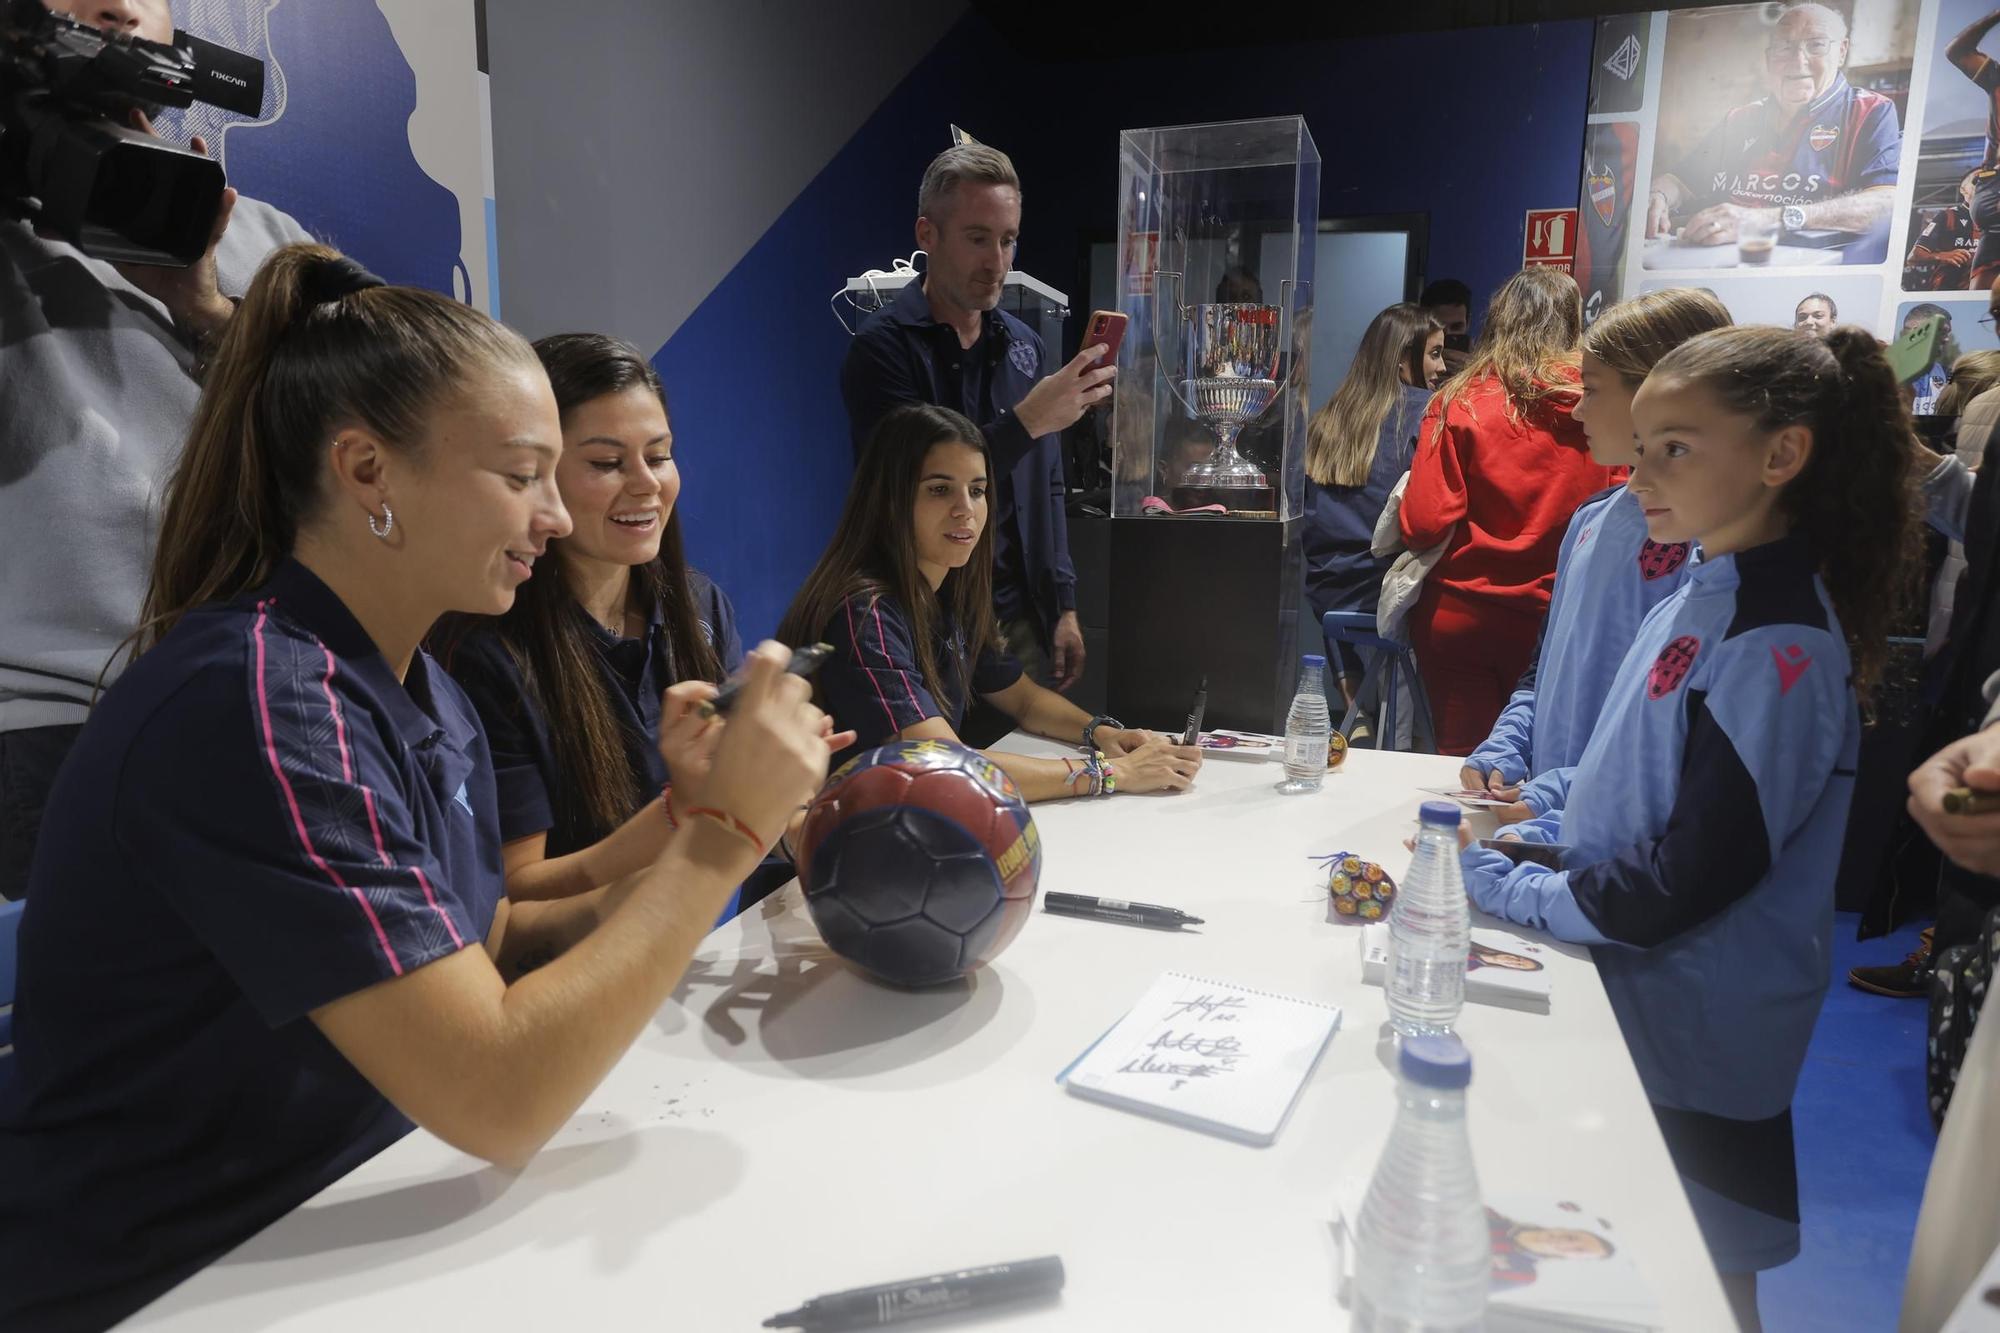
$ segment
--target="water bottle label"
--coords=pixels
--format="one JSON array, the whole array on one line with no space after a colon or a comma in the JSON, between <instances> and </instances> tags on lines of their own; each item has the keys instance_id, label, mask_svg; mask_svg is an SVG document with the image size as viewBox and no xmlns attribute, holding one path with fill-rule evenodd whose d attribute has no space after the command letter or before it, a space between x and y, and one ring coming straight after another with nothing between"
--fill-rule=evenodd
<instances>
[{"instance_id":1,"label":"water bottle label","mask_svg":"<svg viewBox=\"0 0 2000 1333\"><path fill-rule=\"evenodd\" d=\"M1291 735L1287 737L1286 744L1285 764L1289 767L1307 768L1314 767L1324 768L1326 763L1326 740L1312 736Z\"/></svg>"}]
</instances>

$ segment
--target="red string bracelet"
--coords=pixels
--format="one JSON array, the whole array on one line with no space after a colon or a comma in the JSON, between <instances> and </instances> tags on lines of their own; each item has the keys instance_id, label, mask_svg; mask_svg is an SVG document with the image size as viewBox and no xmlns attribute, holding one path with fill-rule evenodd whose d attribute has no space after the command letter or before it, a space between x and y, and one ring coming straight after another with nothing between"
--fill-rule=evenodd
<instances>
[{"instance_id":1,"label":"red string bracelet","mask_svg":"<svg viewBox=\"0 0 2000 1333\"><path fill-rule=\"evenodd\" d=\"M761 857L765 852L765 846L750 827L740 819L727 811L708 807L698 807L688 810L688 817L702 817L715 821L749 842Z\"/></svg>"}]
</instances>

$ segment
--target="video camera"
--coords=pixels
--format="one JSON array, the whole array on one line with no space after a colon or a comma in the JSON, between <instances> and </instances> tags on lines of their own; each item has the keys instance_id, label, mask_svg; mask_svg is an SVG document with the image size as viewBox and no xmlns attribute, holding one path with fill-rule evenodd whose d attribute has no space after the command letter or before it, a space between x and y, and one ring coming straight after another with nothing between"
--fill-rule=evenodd
<instances>
[{"instance_id":1,"label":"video camera","mask_svg":"<svg viewBox=\"0 0 2000 1333\"><path fill-rule=\"evenodd\" d=\"M0 208L102 260L186 268L204 253L226 181L220 162L130 128L130 111L186 107L198 101L252 117L262 110L264 62L177 30L172 45L109 34L50 11L38 0L0 0Z\"/></svg>"}]
</instances>

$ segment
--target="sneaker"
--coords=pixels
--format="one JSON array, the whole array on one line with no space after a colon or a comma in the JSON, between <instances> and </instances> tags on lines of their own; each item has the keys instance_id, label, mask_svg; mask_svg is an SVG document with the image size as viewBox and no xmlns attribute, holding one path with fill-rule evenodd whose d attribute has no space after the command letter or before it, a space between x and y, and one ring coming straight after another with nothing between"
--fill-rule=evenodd
<instances>
[{"instance_id":1,"label":"sneaker","mask_svg":"<svg viewBox=\"0 0 2000 1333\"><path fill-rule=\"evenodd\" d=\"M1863 990L1893 998L1919 998L1927 996L1934 965L1932 957L1933 930L1928 928L1921 933L1918 946L1898 964L1852 968L1848 975L1850 983Z\"/></svg>"}]
</instances>

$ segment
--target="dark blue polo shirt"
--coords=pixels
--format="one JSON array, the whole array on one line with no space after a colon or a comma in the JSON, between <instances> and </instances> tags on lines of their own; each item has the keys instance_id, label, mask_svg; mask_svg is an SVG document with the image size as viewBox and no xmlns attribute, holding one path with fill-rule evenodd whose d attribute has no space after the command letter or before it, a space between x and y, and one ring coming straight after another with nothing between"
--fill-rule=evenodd
<instances>
[{"instance_id":1,"label":"dark blue polo shirt","mask_svg":"<svg viewBox=\"0 0 2000 1333\"><path fill-rule=\"evenodd\" d=\"M840 728L858 732L856 743L832 759L835 768L853 754L885 744L904 729L934 717L942 717L957 732L969 703L958 682L969 678L970 692L988 696L1011 686L1023 675L1020 663L994 643L983 647L967 666L967 637L947 615L941 615L932 642L943 697L934 696L926 685L918 661L912 627L900 601L885 593L869 591L849 597L818 637L836 650L815 677L822 706Z\"/></svg>"},{"instance_id":2,"label":"dark blue polo shirt","mask_svg":"<svg viewBox=\"0 0 2000 1333\"><path fill-rule=\"evenodd\" d=\"M1076 577L1068 547L1063 476L1059 436L1029 437L1012 411L1043 375L1046 357L1040 337L1024 323L1003 311L986 312L981 338L969 349L961 347L956 330L934 321L919 281L906 284L891 303L866 318L852 341L842 369L841 385L857 459L878 421L896 406L919 401L958 410L979 425L991 452L994 472L990 518L994 539L996 612L1004 619L1028 619L1040 626L1045 645L1060 614L1074 609Z\"/></svg>"},{"instance_id":3,"label":"dark blue polo shirt","mask_svg":"<svg viewBox=\"0 0 2000 1333\"><path fill-rule=\"evenodd\" d=\"M469 632L449 650L443 665L471 698L484 727L493 757L501 838L508 841L547 831L546 856L553 858L588 847L614 830L587 824L571 812L559 810L552 794L565 786L546 717L526 683L519 664L494 621ZM663 691L691 673L678 666L660 608L654 607L643 636L628 639L612 634L579 608L574 617L578 632L587 637L620 728L627 765L643 792L656 796L669 775L657 745ZM697 608L698 626L729 673L738 669L744 656L731 603L707 577L690 570L689 587Z\"/></svg>"},{"instance_id":4,"label":"dark blue polo shirt","mask_svg":"<svg viewBox=\"0 0 2000 1333\"><path fill-rule=\"evenodd\" d=\"M309 1021L310 1011L484 941L503 890L491 763L473 710L459 689L419 652L402 683L337 596L303 567L289 560L258 593L191 612L112 687L95 709L50 794L21 931L15 1035L21 1097L0 1119L0 1328L100 1329L146 1303L364 1162L412 1128Z\"/></svg>"}]
</instances>

